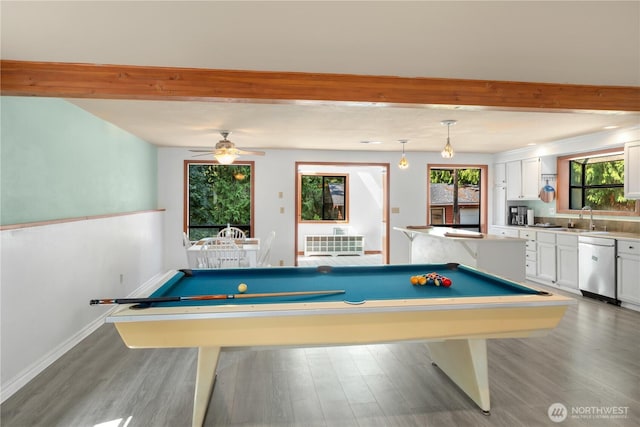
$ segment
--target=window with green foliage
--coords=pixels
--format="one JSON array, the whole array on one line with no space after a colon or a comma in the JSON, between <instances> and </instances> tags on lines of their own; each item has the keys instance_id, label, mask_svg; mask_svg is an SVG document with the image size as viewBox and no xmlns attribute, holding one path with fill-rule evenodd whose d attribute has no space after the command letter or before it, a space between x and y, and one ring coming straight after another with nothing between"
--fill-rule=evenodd
<instances>
[{"instance_id":1,"label":"window with green foliage","mask_svg":"<svg viewBox=\"0 0 640 427\"><path fill-rule=\"evenodd\" d=\"M337 221L346 222L348 218L347 202L348 196L348 175L340 175L301 174L299 183L300 187L300 207L301 221Z\"/></svg>"},{"instance_id":2,"label":"window with green foliage","mask_svg":"<svg viewBox=\"0 0 640 427\"><path fill-rule=\"evenodd\" d=\"M624 164L623 153L618 154L612 154L595 157L588 157L572 159L569 165L569 209L578 210L585 206L589 206L595 211L627 211L631 212L635 211L636 204L634 200L628 200L624 198Z\"/></svg>"},{"instance_id":3,"label":"window with green foliage","mask_svg":"<svg viewBox=\"0 0 640 427\"><path fill-rule=\"evenodd\" d=\"M187 179L186 186L186 226L189 239L193 241L217 235L218 231L229 224L245 231L251 237L252 190L252 164L241 164L223 165L211 162L193 162L185 162Z\"/></svg>"},{"instance_id":4,"label":"window with green foliage","mask_svg":"<svg viewBox=\"0 0 640 427\"><path fill-rule=\"evenodd\" d=\"M430 214L427 220L429 225L436 225L480 231L482 226L481 216L482 196L481 185L482 169L478 167L467 167L463 166L453 167L430 167L428 168L429 180L429 189L428 210Z\"/></svg>"}]
</instances>

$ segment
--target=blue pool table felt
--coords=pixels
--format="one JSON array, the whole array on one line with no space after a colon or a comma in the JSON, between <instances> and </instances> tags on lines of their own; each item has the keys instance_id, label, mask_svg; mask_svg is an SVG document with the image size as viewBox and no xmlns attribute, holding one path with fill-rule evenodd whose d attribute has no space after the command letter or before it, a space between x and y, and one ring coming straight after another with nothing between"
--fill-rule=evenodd
<instances>
[{"instance_id":1,"label":"blue pool table felt","mask_svg":"<svg viewBox=\"0 0 640 427\"><path fill-rule=\"evenodd\" d=\"M168 302L152 304L158 307L181 306L242 304L261 304L291 302L314 302L343 301L354 303L375 300L481 297L493 297L514 295L541 294L538 290L463 266L452 267L446 264L413 264L408 265L353 266L327 267L282 267L237 269L191 270L179 271L149 297L210 295L215 294L238 294L238 284L245 283L248 287L246 294L256 293L310 291L345 290L345 294L232 299L220 300ZM434 272L452 280L452 287L426 285L411 285L410 277Z\"/></svg>"}]
</instances>

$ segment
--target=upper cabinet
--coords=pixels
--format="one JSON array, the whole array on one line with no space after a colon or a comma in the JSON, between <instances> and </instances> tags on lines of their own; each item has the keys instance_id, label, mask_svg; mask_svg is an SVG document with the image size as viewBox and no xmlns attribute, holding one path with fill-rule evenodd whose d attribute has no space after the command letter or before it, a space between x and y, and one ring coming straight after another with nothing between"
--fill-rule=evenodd
<instances>
[{"instance_id":1,"label":"upper cabinet","mask_svg":"<svg viewBox=\"0 0 640 427\"><path fill-rule=\"evenodd\" d=\"M626 199L640 199L640 140L638 141L629 142L625 144L624 153L624 194Z\"/></svg>"},{"instance_id":2,"label":"upper cabinet","mask_svg":"<svg viewBox=\"0 0 640 427\"><path fill-rule=\"evenodd\" d=\"M493 180L494 186L505 186L506 184L506 167L505 163L498 163L493 165Z\"/></svg>"},{"instance_id":3,"label":"upper cabinet","mask_svg":"<svg viewBox=\"0 0 640 427\"><path fill-rule=\"evenodd\" d=\"M531 158L527 159L509 162L506 163L507 196L507 200L536 200L539 198L540 168L540 163L539 158Z\"/></svg>"}]
</instances>

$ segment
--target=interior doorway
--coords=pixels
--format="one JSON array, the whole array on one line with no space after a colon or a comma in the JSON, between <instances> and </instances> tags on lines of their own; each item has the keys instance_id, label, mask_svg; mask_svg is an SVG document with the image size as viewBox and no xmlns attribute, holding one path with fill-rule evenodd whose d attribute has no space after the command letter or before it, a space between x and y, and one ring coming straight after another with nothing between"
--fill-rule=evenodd
<instances>
[{"instance_id":1,"label":"interior doorway","mask_svg":"<svg viewBox=\"0 0 640 427\"><path fill-rule=\"evenodd\" d=\"M389 163L296 162L296 187L295 196L296 204L295 255L295 266L312 265L343 265L388 264L389 260Z\"/></svg>"}]
</instances>

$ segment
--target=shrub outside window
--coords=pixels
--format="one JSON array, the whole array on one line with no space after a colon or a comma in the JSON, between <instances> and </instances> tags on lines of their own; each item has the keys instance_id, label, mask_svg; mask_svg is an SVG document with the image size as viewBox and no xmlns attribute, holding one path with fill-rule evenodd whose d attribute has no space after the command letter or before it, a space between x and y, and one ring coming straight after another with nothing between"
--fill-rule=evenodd
<instances>
[{"instance_id":1,"label":"shrub outside window","mask_svg":"<svg viewBox=\"0 0 640 427\"><path fill-rule=\"evenodd\" d=\"M347 204L348 196L348 175L300 174L300 221L323 221L344 222L348 221L348 208Z\"/></svg>"},{"instance_id":2,"label":"shrub outside window","mask_svg":"<svg viewBox=\"0 0 640 427\"><path fill-rule=\"evenodd\" d=\"M588 157L570 160L569 170L570 174L569 209L578 210L585 206L589 206L595 211L624 211L633 212L635 208L635 201L624 199L624 162L622 154Z\"/></svg>"}]
</instances>

